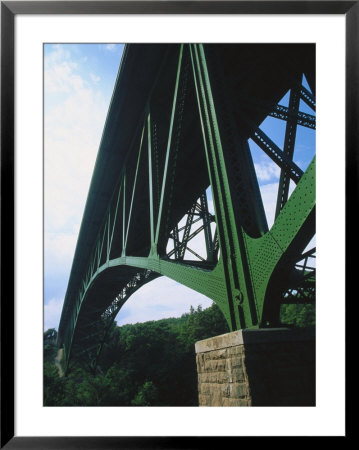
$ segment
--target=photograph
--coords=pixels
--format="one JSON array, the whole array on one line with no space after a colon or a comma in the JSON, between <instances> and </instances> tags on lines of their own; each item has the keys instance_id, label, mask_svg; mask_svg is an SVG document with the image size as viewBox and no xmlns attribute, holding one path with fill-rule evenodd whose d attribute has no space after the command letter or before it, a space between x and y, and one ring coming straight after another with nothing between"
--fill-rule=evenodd
<instances>
[{"instance_id":1,"label":"photograph","mask_svg":"<svg viewBox=\"0 0 359 450\"><path fill-rule=\"evenodd\" d=\"M45 43L44 52L44 406L315 406L315 125L315 44L81 44Z\"/></svg>"}]
</instances>

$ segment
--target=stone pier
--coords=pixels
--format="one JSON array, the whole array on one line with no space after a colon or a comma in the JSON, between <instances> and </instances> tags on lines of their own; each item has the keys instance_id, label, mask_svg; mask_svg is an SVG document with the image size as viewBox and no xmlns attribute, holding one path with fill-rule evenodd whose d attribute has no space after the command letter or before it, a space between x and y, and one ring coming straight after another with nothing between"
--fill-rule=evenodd
<instances>
[{"instance_id":1,"label":"stone pier","mask_svg":"<svg viewBox=\"0 0 359 450\"><path fill-rule=\"evenodd\" d=\"M200 341L195 344L198 380L199 406L315 406L315 328L240 330Z\"/></svg>"}]
</instances>

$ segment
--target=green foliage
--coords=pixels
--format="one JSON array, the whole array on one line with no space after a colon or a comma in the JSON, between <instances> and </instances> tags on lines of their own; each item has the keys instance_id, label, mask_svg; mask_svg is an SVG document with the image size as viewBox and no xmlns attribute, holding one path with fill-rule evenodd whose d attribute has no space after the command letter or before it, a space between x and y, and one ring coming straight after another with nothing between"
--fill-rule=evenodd
<instances>
[{"instance_id":1,"label":"green foliage","mask_svg":"<svg viewBox=\"0 0 359 450\"><path fill-rule=\"evenodd\" d=\"M44 362L53 362L54 359L57 353L56 341L57 335L57 331L54 329L48 329L48 330L44 332Z\"/></svg>"},{"instance_id":2,"label":"green foliage","mask_svg":"<svg viewBox=\"0 0 359 450\"><path fill-rule=\"evenodd\" d=\"M282 304L280 312L280 317L281 323L286 324L297 327L315 326L315 304Z\"/></svg>"},{"instance_id":3,"label":"green foliage","mask_svg":"<svg viewBox=\"0 0 359 450\"><path fill-rule=\"evenodd\" d=\"M58 375L56 366L54 364L49 362L44 362L44 406L58 406L62 405L63 400L65 397L65 384L64 379L59 378Z\"/></svg>"},{"instance_id":4,"label":"green foliage","mask_svg":"<svg viewBox=\"0 0 359 450\"><path fill-rule=\"evenodd\" d=\"M80 367L74 367L66 378L59 378L57 370L53 363L57 350L54 341L50 342L48 337L53 335L53 330L48 330L44 336L45 359L44 374L44 405L49 406L132 406L188 406L197 405L197 380L194 345L197 340L224 333L229 331L223 316L214 303L210 308L204 310L199 306L196 311L192 306L189 313L183 315L179 318L171 318L119 327L113 325L108 342L104 346L100 362L102 373L94 375Z\"/></svg>"},{"instance_id":5,"label":"green foliage","mask_svg":"<svg viewBox=\"0 0 359 450\"><path fill-rule=\"evenodd\" d=\"M180 333L181 338L189 351L197 340L207 339L207 338L229 332L229 329L222 314L217 305L213 303L212 306L204 310L199 305L196 311L192 306L189 315L187 315L187 319L181 328Z\"/></svg>"},{"instance_id":6,"label":"green foliage","mask_svg":"<svg viewBox=\"0 0 359 450\"><path fill-rule=\"evenodd\" d=\"M50 341L56 341L57 336L57 332L53 327L52 329L48 329L48 330L44 332L44 340L45 342Z\"/></svg>"},{"instance_id":7,"label":"green foliage","mask_svg":"<svg viewBox=\"0 0 359 450\"><path fill-rule=\"evenodd\" d=\"M158 397L158 390L152 381L146 381L140 389L135 397L131 402L132 407L133 406L152 406L156 405L156 401Z\"/></svg>"},{"instance_id":8,"label":"green foliage","mask_svg":"<svg viewBox=\"0 0 359 450\"><path fill-rule=\"evenodd\" d=\"M118 327L114 324L110 332L110 338L104 346L100 360L101 372L94 375L83 368L74 366L67 377L60 378L54 364L57 348L54 339L47 339L54 334L49 329L44 335L44 406L198 406L197 377L194 345L196 341L229 332L227 324L217 305L213 303L211 307L204 309L191 307L190 311L179 318L172 318ZM312 325L315 321L314 307L310 305L284 305L281 312L283 323L290 323L296 326Z\"/></svg>"}]
</instances>

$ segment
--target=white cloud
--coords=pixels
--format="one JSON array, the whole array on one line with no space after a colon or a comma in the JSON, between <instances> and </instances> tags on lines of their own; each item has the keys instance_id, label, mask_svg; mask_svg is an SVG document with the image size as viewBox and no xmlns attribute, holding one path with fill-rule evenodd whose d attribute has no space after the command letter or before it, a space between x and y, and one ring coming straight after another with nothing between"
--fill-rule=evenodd
<instances>
[{"instance_id":1,"label":"white cloud","mask_svg":"<svg viewBox=\"0 0 359 450\"><path fill-rule=\"evenodd\" d=\"M147 284L134 293L121 309L116 319L119 326L125 323L134 323L152 320L157 320L161 318L178 317L184 313L189 312L191 304L196 308L200 303L204 309L212 305L212 300L166 277L161 277Z\"/></svg>"},{"instance_id":2,"label":"white cloud","mask_svg":"<svg viewBox=\"0 0 359 450\"><path fill-rule=\"evenodd\" d=\"M60 45L55 45L45 58L44 86L45 90L44 141L44 162L45 254L45 278L49 275L66 280L70 271L80 225L95 161L105 121L108 105L101 91L95 89L84 80L87 76L81 64L85 62L83 57L74 60L70 52Z\"/></svg>"},{"instance_id":3,"label":"white cloud","mask_svg":"<svg viewBox=\"0 0 359 450\"><path fill-rule=\"evenodd\" d=\"M45 258L46 270L48 274L63 273L70 270L71 264L73 259L77 238L77 233L73 231L68 233L62 232L57 233L53 232L47 232L45 235Z\"/></svg>"},{"instance_id":4,"label":"white cloud","mask_svg":"<svg viewBox=\"0 0 359 450\"><path fill-rule=\"evenodd\" d=\"M47 54L45 61L45 68L47 64L52 65L50 64L55 64L64 60L66 60L70 59L70 53L63 45L59 44L56 44L52 45L52 51Z\"/></svg>"},{"instance_id":5,"label":"white cloud","mask_svg":"<svg viewBox=\"0 0 359 450\"><path fill-rule=\"evenodd\" d=\"M63 303L64 298L52 298L48 303L44 305L44 331L48 330L46 329L54 328L58 329L59 321L61 314Z\"/></svg>"},{"instance_id":6,"label":"white cloud","mask_svg":"<svg viewBox=\"0 0 359 450\"><path fill-rule=\"evenodd\" d=\"M254 163L255 168L259 183L260 182L267 182L274 179L278 179L280 174L280 167L275 164L271 162L263 161L259 162L261 163Z\"/></svg>"},{"instance_id":7,"label":"white cloud","mask_svg":"<svg viewBox=\"0 0 359 450\"><path fill-rule=\"evenodd\" d=\"M277 199L278 183L272 183L260 186L261 195L267 219L268 226L270 229L274 222L276 203Z\"/></svg>"},{"instance_id":8,"label":"white cloud","mask_svg":"<svg viewBox=\"0 0 359 450\"><path fill-rule=\"evenodd\" d=\"M117 45L112 43L111 44L107 44L105 45L105 49L109 51L115 51L117 47Z\"/></svg>"},{"instance_id":9,"label":"white cloud","mask_svg":"<svg viewBox=\"0 0 359 450\"><path fill-rule=\"evenodd\" d=\"M102 78L92 73L90 73L90 77L91 79L94 83L98 83L101 79Z\"/></svg>"},{"instance_id":10,"label":"white cloud","mask_svg":"<svg viewBox=\"0 0 359 450\"><path fill-rule=\"evenodd\" d=\"M55 45L52 52L50 52L46 55L44 65L45 74L44 79L45 90L46 94L66 93L83 88L83 80L80 75L76 73L76 69L78 69L78 64L71 60L70 53L69 51L64 49L62 45Z\"/></svg>"},{"instance_id":11,"label":"white cloud","mask_svg":"<svg viewBox=\"0 0 359 450\"><path fill-rule=\"evenodd\" d=\"M107 105L102 94L88 87L79 73L79 66L71 61L71 55L58 46L46 57L45 68L45 159L45 230L58 231L72 223L80 223L97 152L107 111ZM58 97L56 103L51 103L51 94L63 95Z\"/></svg>"},{"instance_id":12,"label":"white cloud","mask_svg":"<svg viewBox=\"0 0 359 450\"><path fill-rule=\"evenodd\" d=\"M275 212L277 199L278 189L278 183L270 183L265 185L260 186L261 195L267 219L268 226L270 229L274 222ZM289 192L288 199L295 188L295 184L291 181L289 188Z\"/></svg>"}]
</instances>

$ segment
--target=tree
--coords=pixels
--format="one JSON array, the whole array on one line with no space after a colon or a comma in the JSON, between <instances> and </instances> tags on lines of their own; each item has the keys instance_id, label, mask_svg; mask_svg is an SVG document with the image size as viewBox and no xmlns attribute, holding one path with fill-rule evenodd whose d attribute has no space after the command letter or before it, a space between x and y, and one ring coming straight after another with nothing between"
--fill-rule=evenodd
<instances>
[{"instance_id":1,"label":"tree","mask_svg":"<svg viewBox=\"0 0 359 450\"><path fill-rule=\"evenodd\" d=\"M315 304L282 304L280 312L280 319L283 324L286 324L297 327L315 326Z\"/></svg>"},{"instance_id":2,"label":"tree","mask_svg":"<svg viewBox=\"0 0 359 450\"><path fill-rule=\"evenodd\" d=\"M131 401L132 406L152 406L156 404L156 402L158 395L158 390L152 381L146 381L139 390L135 398Z\"/></svg>"},{"instance_id":3,"label":"tree","mask_svg":"<svg viewBox=\"0 0 359 450\"><path fill-rule=\"evenodd\" d=\"M44 404L48 406L191 406L198 405L197 378L194 344L198 340L224 333L230 331L217 305L213 304L210 308L204 309L200 306L196 309L191 307L190 311L179 318L162 319L118 327L114 325L110 330L109 339L104 346L99 362L103 375L93 374L86 371L73 361L73 367L67 377L60 378L54 363L57 348L54 340L47 340L45 346L44 385ZM45 336L51 336L53 332L49 329Z\"/></svg>"}]
</instances>

